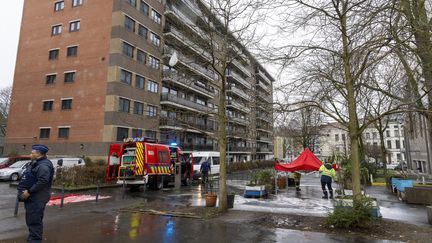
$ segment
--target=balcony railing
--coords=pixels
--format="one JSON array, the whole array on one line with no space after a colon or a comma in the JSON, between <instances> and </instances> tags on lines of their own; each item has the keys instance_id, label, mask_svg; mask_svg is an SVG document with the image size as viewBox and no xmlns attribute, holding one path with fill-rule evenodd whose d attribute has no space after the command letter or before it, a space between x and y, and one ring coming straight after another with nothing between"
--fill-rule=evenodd
<instances>
[{"instance_id":1,"label":"balcony railing","mask_svg":"<svg viewBox=\"0 0 432 243\"><path fill-rule=\"evenodd\" d=\"M251 75L250 71L245 68L239 61L235 60L233 60L232 63L234 65L245 74L247 75L245 76L251 77Z\"/></svg>"},{"instance_id":2,"label":"balcony railing","mask_svg":"<svg viewBox=\"0 0 432 243\"><path fill-rule=\"evenodd\" d=\"M213 81L218 79L218 76L214 73L206 69L200 65L196 63L196 59L195 61L185 56L178 51L177 52L178 60L184 65L188 67L192 70L205 77ZM168 47L169 46L165 46L164 49L165 54L172 55L173 55L174 51L173 49Z\"/></svg>"},{"instance_id":3,"label":"balcony railing","mask_svg":"<svg viewBox=\"0 0 432 243\"><path fill-rule=\"evenodd\" d=\"M227 154L229 153L238 152L236 151L243 152L249 152L253 149L246 147L231 146L230 145L228 149L227 147Z\"/></svg>"},{"instance_id":4,"label":"balcony railing","mask_svg":"<svg viewBox=\"0 0 432 243\"><path fill-rule=\"evenodd\" d=\"M247 113L248 113L252 110L251 109L233 100L229 100L228 102L227 100L227 106L230 106L236 108L238 110L243 111Z\"/></svg>"},{"instance_id":5,"label":"balcony railing","mask_svg":"<svg viewBox=\"0 0 432 243\"><path fill-rule=\"evenodd\" d=\"M269 84L271 84L271 83L270 79L266 76L264 72L258 69L259 70L256 70L255 74L261 78L263 80Z\"/></svg>"},{"instance_id":6,"label":"balcony railing","mask_svg":"<svg viewBox=\"0 0 432 243\"><path fill-rule=\"evenodd\" d=\"M261 83L258 79L257 81L257 85L267 92L267 93L271 93L271 91L270 86L268 86L262 82Z\"/></svg>"},{"instance_id":7,"label":"balcony railing","mask_svg":"<svg viewBox=\"0 0 432 243\"><path fill-rule=\"evenodd\" d=\"M228 76L226 77L231 77L238 82L244 86L249 89L251 88L251 84L248 82L241 76L235 72L231 70L228 69L226 75Z\"/></svg>"},{"instance_id":8,"label":"balcony railing","mask_svg":"<svg viewBox=\"0 0 432 243\"><path fill-rule=\"evenodd\" d=\"M211 57L210 53L206 51L199 46L195 43L193 42L176 28L173 26L167 26L165 29L166 32L167 30L166 34L169 33L173 35L196 53L209 60L211 59Z\"/></svg>"},{"instance_id":9,"label":"balcony railing","mask_svg":"<svg viewBox=\"0 0 432 243\"><path fill-rule=\"evenodd\" d=\"M214 108L207 107L207 106L196 103L189 100L184 99L172 94L167 93L163 93L161 96L161 101L168 101L185 106L189 108L195 109L199 111L206 112L206 113L215 112L214 109Z\"/></svg>"},{"instance_id":10,"label":"balcony railing","mask_svg":"<svg viewBox=\"0 0 432 243\"><path fill-rule=\"evenodd\" d=\"M235 117L229 116L229 120L235 122L242 124L246 124L245 125L249 123L249 122L248 120L237 117Z\"/></svg>"},{"instance_id":11,"label":"balcony railing","mask_svg":"<svg viewBox=\"0 0 432 243\"><path fill-rule=\"evenodd\" d=\"M272 139L268 137L263 136L259 136L258 135L257 140L262 141L268 142L272 142Z\"/></svg>"},{"instance_id":12,"label":"balcony railing","mask_svg":"<svg viewBox=\"0 0 432 243\"><path fill-rule=\"evenodd\" d=\"M269 114L262 113L259 113L258 115L257 113L257 118L265 121L269 122L273 119L272 118Z\"/></svg>"},{"instance_id":13,"label":"balcony railing","mask_svg":"<svg viewBox=\"0 0 432 243\"><path fill-rule=\"evenodd\" d=\"M168 78L176 82L178 82L189 88L194 89L197 91L199 91L213 98L215 94L215 91L213 90L207 89L204 87L197 85L197 80L193 78L187 78L180 76L175 72L167 70L166 70L162 73L164 73L164 78Z\"/></svg>"},{"instance_id":14,"label":"balcony railing","mask_svg":"<svg viewBox=\"0 0 432 243\"><path fill-rule=\"evenodd\" d=\"M180 145L183 151L212 151L214 150L214 146L212 145L193 144L188 143L182 143Z\"/></svg>"},{"instance_id":15,"label":"balcony railing","mask_svg":"<svg viewBox=\"0 0 432 243\"><path fill-rule=\"evenodd\" d=\"M228 88L228 92L229 91L233 92L244 99L248 100L249 101L251 100L251 96L247 94L242 90L236 87L232 87L232 86Z\"/></svg>"},{"instance_id":16,"label":"balcony railing","mask_svg":"<svg viewBox=\"0 0 432 243\"><path fill-rule=\"evenodd\" d=\"M265 147L258 147L257 150L257 152L264 152L269 153L267 152L271 152L273 151L269 148Z\"/></svg>"},{"instance_id":17,"label":"balcony railing","mask_svg":"<svg viewBox=\"0 0 432 243\"><path fill-rule=\"evenodd\" d=\"M213 132L216 130L216 126L215 123L204 124L200 124L196 122L188 122L180 120L173 118L161 118L160 121L160 126L168 126L186 128L193 129L195 128L201 130L203 130L209 132Z\"/></svg>"}]
</instances>

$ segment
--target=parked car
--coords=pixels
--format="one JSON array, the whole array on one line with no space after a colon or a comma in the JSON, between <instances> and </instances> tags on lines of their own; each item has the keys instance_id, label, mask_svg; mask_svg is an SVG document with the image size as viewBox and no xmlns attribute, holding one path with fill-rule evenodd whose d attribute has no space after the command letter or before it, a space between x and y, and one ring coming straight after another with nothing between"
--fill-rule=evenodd
<instances>
[{"instance_id":1,"label":"parked car","mask_svg":"<svg viewBox=\"0 0 432 243\"><path fill-rule=\"evenodd\" d=\"M393 170L399 165L397 164L393 163L391 164L387 164L386 167L388 169L392 169Z\"/></svg>"},{"instance_id":2,"label":"parked car","mask_svg":"<svg viewBox=\"0 0 432 243\"><path fill-rule=\"evenodd\" d=\"M30 160L31 159L30 156L14 156L10 157L0 158L0 169L9 167L11 165L18 161L26 160Z\"/></svg>"},{"instance_id":3,"label":"parked car","mask_svg":"<svg viewBox=\"0 0 432 243\"><path fill-rule=\"evenodd\" d=\"M80 158L53 158L49 160L53 163L53 165L55 170L59 169L60 168L68 168L76 166L85 166L85 162L84 159Z\"/></svg>"},{"instance_id":4,"label":"parked car","mask_svg":"<svg viewBox=\"0 0 432 243\"><path fill-rule=\"evenodd\" d=\"M22 160L17 162L16 162L7 168L0 169L0 180L7 180L18 181L21 177L26 168L26 167L30 162L31 164L31 160Z\"/></svg>"}]
</instances>

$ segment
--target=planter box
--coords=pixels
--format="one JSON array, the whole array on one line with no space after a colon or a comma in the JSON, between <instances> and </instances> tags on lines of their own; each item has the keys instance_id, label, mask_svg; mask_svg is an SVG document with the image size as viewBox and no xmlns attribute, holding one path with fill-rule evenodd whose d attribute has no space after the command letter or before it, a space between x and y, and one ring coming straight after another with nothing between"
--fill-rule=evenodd
<instances>
[{"instance_id":1,"label":"planter box","mask_svg":"<svg viewBox=\"0 0 432 243\"><path fill-rule=\"evenodd\" d=\"M405 193L405 199L407 203L416 204L431 204L432 202L432 187L419 186L415 186L410 188L406 188Z\"/></svg>"},{"instance_id":2,"label":"planter box","mask_svg":"<svg viewBox=\"0 0 432 243\"><path fill-rule=\"evenodd\" d=\"M396 189L397 191L404 192L405 190L405 188L412 188L413 186L413 180L409 180L394 178L392 178L392 187Z\"/></svg>"},{"instance_id":3,"label":"planter box","mask_svg":"<svg viewBox=\"0 0 432 243\"><path fill-rule=\"evenodd\" d=\"M246 186L245 189L244 193L244 197L248 197L259 198L266 196L267 194L266 190L264 185L260 185L262 186Z\"/></svg>"},{"instance_id":4,"label":"planter box","mask_svg":"<svg viewBox=\"0 0 432 243\"><path fill-rule=\"evenodd\" d=\"M336 201L335 208L346 208L351 209L353 206L353 199L337 199ZM371 214L372 216L377 218L382 217L378 204L376 200L375 199L372 203L372 207Z\"/></svg>"}]
</instances>

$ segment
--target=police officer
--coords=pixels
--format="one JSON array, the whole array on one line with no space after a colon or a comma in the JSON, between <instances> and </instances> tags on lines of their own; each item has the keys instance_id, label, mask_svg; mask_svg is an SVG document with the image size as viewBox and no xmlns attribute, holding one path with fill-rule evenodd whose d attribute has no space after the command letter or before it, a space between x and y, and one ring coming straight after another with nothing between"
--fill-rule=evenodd
<instances>
[{"instance_id":1,"label":"police officer","mask_svg":"<svg viewBox=\"0 0 432 243\"><path fill-rule=\"evenodd\" d=\"M210 157L208 160L203 162L200 167L200 169L202 180L202 184L204 184L208 182L208 175L211 170L210 159Z\"/></svg>"},{"instance_id":2,"label":"police officer","mask_svg":"<svg viewBox=\"0 0 432 243\"><path fill-rule=\"evenodd\" d=\"M335 170L333 169L331 164L330 163L326 163L320 167L319 171L321 174L321 184L324 196L321 198L327 199L329 198L326 189L326 185L328 189L330 194L330 199L333 199L332 181L336 176Z\"/></svg>"},{"instance_id":3,"label":"police officer","mask_svg":"<svg viewBox=\"0 0 432 243\"><path fill-rule=\"evenodd\" d=\"M50 198L52 182L54 173L54 168L52 162L45 157L49 149L44 145L36 144L32 146L31 156L32 162L27 167L18 186L18 194L19 200L24 202L26 213L26 223L29 230L29 235L27 241L31 243L42 242L43 226L43 218L45 207Z\"/></svg>"}]
</instances>

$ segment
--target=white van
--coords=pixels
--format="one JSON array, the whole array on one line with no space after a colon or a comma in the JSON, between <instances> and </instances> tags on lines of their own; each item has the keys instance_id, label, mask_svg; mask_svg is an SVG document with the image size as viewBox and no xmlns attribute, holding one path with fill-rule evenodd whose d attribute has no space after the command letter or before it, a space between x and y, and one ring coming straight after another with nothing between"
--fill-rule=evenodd
<instances>
[{"instance_id":1,"label":"white van","mask_svg":"<svg viewBox=\"0 0 432 243\"><path fill-rule=\"evenodd\" d=\"M192 152L192 154L194 162L194 179L198 179L201 175L200 174L200 170L201 164L205 161L211 162L210 163L210 165L211 169L210 174L219 174L220 170L220 152L210 151L201 151L197 152Z\"/></svg>"},{"instance_id":2,"label":"white van","mask_svg":"<svg viewBox=\"0 0 432 243\"><path fill-rule=\"evenodd\" d=\"M55 169L56 170L59 168L68 168L76 166L85 166L85 162L84 159L80 158L53 158L49 160L52 162Z\"/></svg>"}]
</instances>

